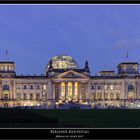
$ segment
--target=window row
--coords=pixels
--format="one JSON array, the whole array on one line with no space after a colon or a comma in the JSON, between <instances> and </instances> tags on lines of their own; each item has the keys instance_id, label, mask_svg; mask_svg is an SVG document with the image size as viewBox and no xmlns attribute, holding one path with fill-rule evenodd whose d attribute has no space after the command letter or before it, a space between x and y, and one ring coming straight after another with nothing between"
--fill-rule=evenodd
<instances>
[{"instance_id":1,"label":"window row","mask_svg":"<svg viewBox=\"0 0 140 140\"><path fill-rule=\"evenodd\" d=\"M99 90L103 90L101 89L106 90L116 90L114 89L119 90L120 88L120 86L116 85L101 85L103 86L99 85L91 85L91 90L96 90L94 89Z\"/></svg>"},{"instance_id":2,"label":"window row","mask_svg":"<svg viewBox=\"0 0 140 140\"><path fill-rule=\"evenodd\" d=\"M2 71L10 71L15 69L11 66L1 66L0 69Z\"/></svg>"},{"instance_id":3,"label":"window row","mask_svg":"<svg viewBox=\"0 0 140 140\"><path fill-rule=\"evenodd\" d=\"M18 93L17 92L16 99L20 99L27 100L27 99L32 100L41 100L45 95L46 97L46 93L42 93L42 95L38 93L35 94L31 93L30 94L22 93L24 94Z\"/></svg>"},{"instance_id":4,"label":"window row","mask_svg":"<svg viewBox=\"0 0 140 140\"><path fill-rule=\"evenodd\" d=\"M103 93L105 94L99 93L95 93L97 94L93 93L91 96L92 99L101 100L105 99L106 100L115 100L113 99L118 100L120 99L120 93Z\"/></svg>"},{"instance_id":5,"label":"window row","mask_svg":"<svg viewBox=\"0 0 140 140\"><path fill-rule=\"evenodd\" d=\"M28 89L35 90L33 89L39 90L43 88L43 90L46 90L47 89L47 85L42 85L44 86L38 85L24 85L21 87L17 87L17 89L24 89L24 90Z\"/></svg>"}]
</instances>

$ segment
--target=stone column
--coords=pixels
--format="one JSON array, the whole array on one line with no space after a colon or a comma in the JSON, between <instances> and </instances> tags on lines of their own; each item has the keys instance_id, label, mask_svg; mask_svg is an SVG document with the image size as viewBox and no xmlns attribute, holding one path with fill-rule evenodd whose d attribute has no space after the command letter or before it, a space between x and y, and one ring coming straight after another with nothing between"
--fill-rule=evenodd
<instances>
[{"instance_id":1,"label":"stone column","mask_svg":"<svg viewBox=\"0 0 140 140\"><path fill-rule=\"evenodd\" d=\"M101 94L103 100L105 100L105 84L100 84L102 85L102 89Z\"/></svg>"},{"instance_id":2,"label":"stone column","mask_svg":"<svg viewBox=\"0 0 140 140\"><path fill-rule=\"evenodd\" d=\"M63 99L62 98L61 91L61 82L59 82L59 100Z\"/></svg>"},{"instance_id":3,"label":"stone column","mask_svg":"<svg viewBox=\"0 0 140 140\"><path fill-rule=\"evenodd\" d=\"M65 82L65 102L67 100L68 92L68 82Z\"/></svg>"},{"instance_id":4,"label":"stone column","mask_svg":"<svg viewBox=\"0 0 140 140\"><path fill-rule=\"evenodd\" d=\"M75 93L75 83L73 81L72 86L72 101L74 99Z\"/></svg>"},{"instance_id":5,"label":"stone column","mask_svg":"<svg viewBox=\"0 0 140 140\"><path fill-rule=\"evenodd\" d=\"M78 94L78 100L81 100L81 83L79 83L78 90L79 91Z\"/></svg>"},{"instance_id":6,"label":"stone column","mask_svg":"<svg viewBox=\"0 0 140 140\"><path fill-rule=\"evenodd\" d=\"M84 86L84 95L86 102L88 98L88 91L87 93L88 83L85 83Z\"/></svg>"},{"instance_id":7,"label":"stone column","mask_svg":"<svg viewBox=\"0 0 140 140\"><path fill-rule=\"evenodd\" d=\"M138 99L137 86L137 80L135 83L135 90L136 88L135 93L135 97L133 98Z\"/></svg>"},{"instance_id":8,"label":"stone column","mask_svg":"<svg viewBox=\"0 0 140 140\"><path fill-rule=\"evenodd\" d=\"M140 84L138 80L137 85L137 99L140 99Z\"/></svg>"},{"instance_id":9,"label":"stone column","mask_svg":"<svg viewBox=\"0 0 140 140\"><path fill-rule=\"evenodd\" d=\"M121 88L121 97L119 98L123 99L127 99L126 86L125 81L122 81Z\"/></svg>"},{"instance_id":10,"label":"stone column","mask_svg":"<svg viewBox=\"0 0 140 140\"><path fill-rule=\"evenodd\" d=\"M87 99L90 100L91 98L90 87L90 83L88 81L87 86Z\"/></svg>"},{"instance_id":11,"label":"stone column","mask_svg":"<svg viewBox=\"0 0 140 140\"><path fill-rule=\"evenodd\" d=\"M11 101L13 97L12 93L13 95L13 84L11 82L9 86L10 88L9 94L9 98Z\"/></svg>"},{"instance_id":12,"label":"stone column","mask_svg":"<svg viewBox=\"0 0 140 140\"><path fill-rule=\"evenodd\" d=\"M55 100L55 83L52 83L52 90L53 100Z\"/></svg>"},{"instance_id":13,"label":"stone column","mask_svg":"<svg viewBox=\"0 0 140 140\"><path fill-rule=\"evenodd\" d=\"M14 80L13 85L13 99L16 99L16 84Z\"/></svg>"}]
</instances>

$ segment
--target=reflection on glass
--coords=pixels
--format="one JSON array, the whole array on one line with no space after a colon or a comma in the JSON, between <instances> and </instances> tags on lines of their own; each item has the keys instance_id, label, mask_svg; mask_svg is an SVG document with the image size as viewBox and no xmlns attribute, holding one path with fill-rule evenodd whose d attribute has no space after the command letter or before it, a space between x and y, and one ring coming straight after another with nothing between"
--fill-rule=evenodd
<instances>
[{"instance_id":1,"label":"reflection on glass","mask_svg":"<svg viewBox=\"0 0 140 140\"><path fill-rule=\"evenodd\" d=\"M52 65L54 69L68 69L66 68L70 69L68 68L73 69L78 68L78 64L77 63L71 56L63 55L56 55L58 56L54 56L51 60L52 60ZM47 71L50 66L48 62L47 69Z\"/></svg>"}]
</instances>

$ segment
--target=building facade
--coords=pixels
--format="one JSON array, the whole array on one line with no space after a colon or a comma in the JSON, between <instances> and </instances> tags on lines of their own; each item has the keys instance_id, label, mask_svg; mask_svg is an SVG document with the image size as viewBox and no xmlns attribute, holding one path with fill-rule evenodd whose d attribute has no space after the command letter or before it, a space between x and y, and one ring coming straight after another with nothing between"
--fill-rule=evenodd
<instances>
[{"instance_id":1,"label":"building facade","mask_svg":"<svg viewBox=\"0 0 140 140\"><path fill-rule=\"evenodd\" d=\"M97 74L93 76L90 75L90 71L89 66L87 60L85 63L85 67L82 69L80 69L76 61L72 57L65 55L57 55L50 59L46 67L44 75L32 75L34 76L28 75L16 75L15 63L11 61L1 61L0 64L0 107L25 107L48 108L56 108L62 105L67 104L71 104L88 105L92 107L90 108L101 107L106 108L113 107L124 108L122 107L136 108L140 108L140 103L139 101L140 97L140 87L139 64L136 62L123 62L118 65L118 72L112 71L102 71Z\"/></svg>"}]
</instances>

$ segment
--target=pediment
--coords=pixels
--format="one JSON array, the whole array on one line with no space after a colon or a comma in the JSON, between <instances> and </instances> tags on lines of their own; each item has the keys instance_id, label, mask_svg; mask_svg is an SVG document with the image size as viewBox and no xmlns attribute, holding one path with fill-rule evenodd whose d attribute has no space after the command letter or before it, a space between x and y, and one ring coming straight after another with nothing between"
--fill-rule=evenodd
<instances>
[{"instance_id":1,"label":"pediment","mask_svg":"<svg viewBox=\"0 0 140 140\"><path fill-rule=\"evenodd\" d=\"M76 72L72 70L65 72L55 77L58 78L88 78L88 77L80 73Z\"/></svg>"}]
</instances>

